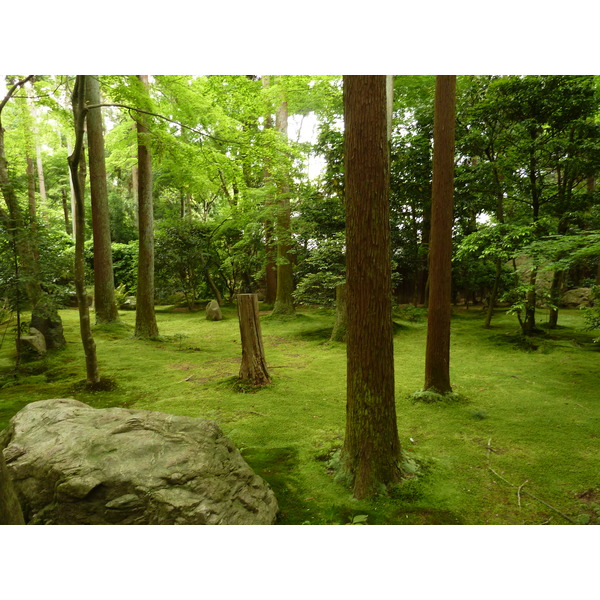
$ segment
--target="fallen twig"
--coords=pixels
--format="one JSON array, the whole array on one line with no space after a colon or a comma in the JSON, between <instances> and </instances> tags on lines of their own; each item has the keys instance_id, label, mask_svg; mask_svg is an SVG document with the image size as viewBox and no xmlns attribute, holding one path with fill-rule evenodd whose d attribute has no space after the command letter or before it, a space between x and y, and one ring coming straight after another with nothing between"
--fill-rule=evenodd
<instances>
[{"instance_id":1,"label":"fallen twig","mask_svg":"<svg viewBox=\"0 0 600 600\"><path fill-rule=\"evenodd\" d=\"M523 487L528 481L529 480L525 480L519 487L517 491L518 503L519 508L521 508L521 491Z\"/></svg>"},{"instance_id":2,"label":"fallen twig","mask_svg":"<svg viewBox=\"0 0 600 600\"><path fill-rule=\"evenodd\" d=\"M562 517L567 521L573 524L577 524L576 522L556 508L530 493L526 491L521 492L543 504L554 511ZM510 482L500 475L493 469L489 465L488 467L489 470L500 479L509 485L517 488L520 490L524 484L518 486Z\"/></svg>"}]
</instances>

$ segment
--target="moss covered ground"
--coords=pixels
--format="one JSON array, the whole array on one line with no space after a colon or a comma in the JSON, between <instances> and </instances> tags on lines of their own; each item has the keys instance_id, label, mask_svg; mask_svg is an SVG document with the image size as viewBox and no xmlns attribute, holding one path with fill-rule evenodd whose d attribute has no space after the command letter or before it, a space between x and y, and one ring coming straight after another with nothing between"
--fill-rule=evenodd
<instances>
[{"instance_id":1,"label":"moss covered ground","mask_svg":"<svg viewBox=\"0 0 600 600\"><path fill-rule=\"evenodd\" d=\"M462 402L414 403L413 396L423 385L426 321L395 319L396 392L398 428L404 452L420 466L419 476L408 479L383 496L370 501L356 501L334 477L331 460L342 441L345 422L345 344L328 342L335 319L333 311L316 308L299 310L295 317L273 319L266 310L261 313L265 352L273 383L258 391L234 386L242 357L236 307L224 307L222 322L206 321L203 311L192 313L172 307L157 307L160 341L149 342L132 339L134 312L121 312L122 325L94 328L101 375L108 383L103 391L91 391L81 384L85 371L76 310L61 310L68 347L39 361L23 365L16 376L14 372L14 347L10 325L0 350L0 429L29 401L70 396L95 407L124 406L216 420L240 450L250 465L272 485L280 504L280 524L533 524L598 523L600 519L600 455L598 451L600 350L592 341L595 334L583 331L583 318L577 310L560 311L559 328L529 341L520 338L515 318L500 312L489 330L483 329L483 314L477 310L454 309L451 344L451 381Z\"/></svg>"}]
</instances>

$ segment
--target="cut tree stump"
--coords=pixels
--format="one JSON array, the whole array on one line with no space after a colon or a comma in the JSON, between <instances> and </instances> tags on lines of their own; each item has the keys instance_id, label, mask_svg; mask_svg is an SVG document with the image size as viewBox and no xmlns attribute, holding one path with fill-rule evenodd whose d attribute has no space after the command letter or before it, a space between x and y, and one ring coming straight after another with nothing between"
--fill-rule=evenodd
<instances>
[{"instance_id":1,"label":"cut tree stump","mask_svg":"<svg viewBox=\"0 0 600 600\"><path fill-rule=\"evenodd\" d=\"M237 294L239 320L242 348L242 361L239 375L240 381L247 381L256 386L266 385L271 382L266 365L259 315L258 298L256 294Z\"/></svg>"}]
</instances>

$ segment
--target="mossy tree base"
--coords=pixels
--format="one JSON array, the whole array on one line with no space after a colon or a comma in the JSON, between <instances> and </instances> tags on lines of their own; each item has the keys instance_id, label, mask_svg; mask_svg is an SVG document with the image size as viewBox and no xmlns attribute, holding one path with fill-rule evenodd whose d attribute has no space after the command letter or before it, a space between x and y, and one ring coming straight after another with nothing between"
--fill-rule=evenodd
<instances>
[{"instance_id":1,"label":"mossy tree base","mask_svg":"<svg viewBox=\"0 0 600 600\"><path fill-rule=\"evenodd\" d=\"M469 400L464 396L455 392L440 392L433 388L416 392L409 397L413 403L418 402L422 402L427 404L431 404L440 402L449 403L465 403Z\"/></svg>"}]
</instances>

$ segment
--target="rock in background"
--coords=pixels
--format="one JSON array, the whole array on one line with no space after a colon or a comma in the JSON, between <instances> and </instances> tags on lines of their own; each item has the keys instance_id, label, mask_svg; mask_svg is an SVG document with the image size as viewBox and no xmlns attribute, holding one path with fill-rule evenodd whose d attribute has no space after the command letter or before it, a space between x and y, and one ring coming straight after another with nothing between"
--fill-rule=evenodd
<instances>
[{"instance_id":1,"label":"rock in background","mask_svg":"<svg viewBox=\"0 0 600 600\"><path fill-rule=\"evenodd\" d=\"M62 321L56 309L52 304L50 300L41 300L35 307L32 312L30 327L34 328L41 332L45 339L47 349L57 349L62 348L67 344L64 335Z\"/></svg>"},{"instance_id":2,"label":"rock in background","mask_svg":"<svg viewBox=\"0 0 600 600\"><path fill-rule=\"evenodd\" d=\"M0 434L0 445L27 523L34 524L273 524L279 507L274 495L266 482L253 472L240 453L215 422L148 411L116 408L96 409L73 399L54 399L31 403L14 416L7 429Z\"/></svg>"},{"instance_id":3,"label":"rock in background","mask_svg":"<svg viewBox=\"0 0 600 600\"><path fill-rule=\"evenodd\" d=\"M206 309L206 319L212 321L218 321L222 320L222 313L219 306L218 301L212 300L207 304Z\"/></svg>"}]
</instances>

